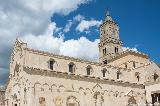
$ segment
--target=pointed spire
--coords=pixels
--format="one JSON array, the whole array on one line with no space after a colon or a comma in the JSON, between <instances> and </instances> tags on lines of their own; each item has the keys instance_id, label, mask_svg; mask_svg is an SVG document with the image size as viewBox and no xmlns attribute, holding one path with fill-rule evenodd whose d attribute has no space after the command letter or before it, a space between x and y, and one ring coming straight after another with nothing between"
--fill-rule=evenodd
<instances>
[{"instance_id":1,"label":"pointed spire","mask_svg":"<svg viewBox=\"0 0 160 106\"><path fill-rule=\"evenodd\" d=\"M110 10L107 10L106 14L106 18L108 16L110 16L109 11Z\"/></svg>"},{"instance_id":2,"label":"pointed spire","mask_svg":"<svg viewBox=\"0 0 160 106\"><path fill-rule=\"evenodd\" d=\"M106 15L105 21L113 21L111 16L110 15L109 10L107 10Z\"/></svg>"}]
</instances>

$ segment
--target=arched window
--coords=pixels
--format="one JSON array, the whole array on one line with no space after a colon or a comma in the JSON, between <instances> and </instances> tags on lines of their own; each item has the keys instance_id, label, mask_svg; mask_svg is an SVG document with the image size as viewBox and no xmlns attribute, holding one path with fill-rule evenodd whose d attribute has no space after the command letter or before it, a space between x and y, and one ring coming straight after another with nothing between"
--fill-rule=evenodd
<instances>
[{"instance_id":1,"label":"arched window","mask_svg":"<svg viewBox=\"0 0 160 106\"><path fill-rule=\"evenodd\" d=\"M127 68L127 63L125 63L125 68Z\"/></svg>"},{"instance_id":2,"label":"arched window","mask_svg":"<svg viewBox=\"0 0 160 106\"><path fill-rule=\"evenodd\" d=\"M133 62L133 66L135 69L136 65L135 62Z\"/></svg>"},{"instance_id":3,"label":"arched window","mask_svg":"<svg viewBox=\"0 0 160 106\"><path fill-rule=\"evenodd\" d=\"M106 52L107 52L105 47L103 50L103 55L106 56Z\"/></svg>"},{"instance_id":4,"label":"arched window","mask_svg":"<svg viewBox=\"0 0 160 106\"><path fill-rule=\"evenodd\" d=\"M137 77L138 83L140 79L140 78L139 74Z\"/></svg>"},{"instance_id":5,"label":"arched window","mask_svg":"<svg viewBox=\"0 0 160 106\"><path fill-rule=\"evenodd\" d=\"M105 67L102 71L102 72L103 77L107 77L106 76L107 69Z\"/></svg>"},{"instance_id":6,"label":"arched window","mask_svg":"<svg viewBox=\"0 0 160 106\"><path fill-rule=\"evenodd\" d=\"M88 66L86 67L87 75L91 75L92 71L92 67L90 66Z\"/></svg>"},{"instance_id":7,"label":"arched window","mask_svg":"<svg viewBox=\"0 0 160 106\"><path fill-rule=\"evenodd\" d=\"M138 83L140 79L140 74L141 73L137 72L135 74L135 78L136 76Z\"/></svg>"},{"instance_id":8,"label":"arched window","mask_svg":"<svg viewBox=\"0 0 160 106\"><path fill-rule=\"evenodd\" d=\"M75 71L75 65L72 61L70 64L69 62L69 71L70 73L74 73Z\"/></svg>"},{"instance_id":9,"label":"arched window","mask_svg":"<svg viewBox=\"0 0 160 106\"><path fill-rule=\"evenodd\" d=\"M155 72L153 76L154 80L155 82L157 80L159 76L158 76Z\"/></svg>"},{"instance_id":10,"label":"arched window","mask_svg":"<svg viewBox=\"0 0 160 106\"><path fill-rule=\"evenodd\" d=\"M54 59L50 59L49 62L49 69L53 70L54 68L55 60Z\"/></svg>"},{"instance_id":11,"label":"arched window","mask_svg":"<svg viewBox=\"0 0 160 106\"><path fill-rule=\"evenodd\" d=\"M118 47L115 47L115 53L118 53Z\"/></svg>"},{"instance_id":12,"label":"arched window","mask_svg":"<svg viewBox=\"0 0 160 106\"><path fill-rule=\"evenodd\" d=\"M119 70L117 73L117 79L120 79L121 72Z\"/></svg>"}]
</instances>

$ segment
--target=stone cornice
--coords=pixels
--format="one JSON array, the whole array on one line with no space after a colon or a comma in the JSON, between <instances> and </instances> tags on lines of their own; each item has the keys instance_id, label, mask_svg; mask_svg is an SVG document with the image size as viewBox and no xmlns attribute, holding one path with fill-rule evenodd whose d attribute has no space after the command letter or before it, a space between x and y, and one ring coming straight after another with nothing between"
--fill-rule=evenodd
<instances>
[{"instance_id":1,"label":"stone cornice","mask_svg":"<svg viewBox=\"0 0 160 106\"><path fill-rule=\"evenodd\" d=\"M120 81L110 80L106 78L95 77L93 76L82 75L72 74L65 72L60 72L48 70L46 70L30 67L23 67L23 69L27 74L34 75L46 76L51 77L55 77L67 79L77 80L91 82L95 82L105 84L114 85L127 87L136 88L144 89L144 85L142 84L132 83Z\"/></svg>"},{"instance_id":2,"label":"stone cornice","mask_svg":"<svg viewBox=\"0 0 160 106\"><path fill-rule=\"evenodd\" d=\"M136 52L132 50L127 49L129 50L123 51L123 52L118 54L114 57L113 57L109 60L108 61L108 62L112 62L116 60L126 56L130 54L131 55L132 55L144 58L149 59L149 56L145 54L140 52Z\"/></svg>"},{"instance_id":3,"label":"stone cornice","mask_svg":"<svg viewBox=\"0 0 160 106\"><path fill-rule=\"evenodd\" d=\"M25 48L25 50L26 50L33 53L41 55L48 56L52 57L52 56L56 58L62 59L69 60L77 62L86 63L87 64L99 66L103 67L112 68L119 70L126 70L126 68L123 68L110 65L104 64L97 62L89 61L77 58L67 56L61 55L59 55L52 53L41 51L28 48Z\"/></svg>"}]
</instances>

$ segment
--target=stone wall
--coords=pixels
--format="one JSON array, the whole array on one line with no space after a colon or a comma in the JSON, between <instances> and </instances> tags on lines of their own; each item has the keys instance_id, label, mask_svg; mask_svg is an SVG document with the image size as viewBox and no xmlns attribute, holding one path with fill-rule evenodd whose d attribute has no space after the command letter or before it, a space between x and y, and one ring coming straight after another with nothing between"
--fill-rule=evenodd
<instances>
[{"instance_id":1,"label":"stone wall","mask_svg":"<svg viewBox=\"0 0 160 106\"><path fill-rule=\"evenodd\" d=\"M84 75L88 75L87 74L86 68L89 66L93 69L90 71L92 71L90 76L99 77L103 77L103 72L102 74L103 69L106 69L107 71L105 77L106 78L113 80L120 80L133 83L140 83L137 79L135 75L135 72L137 71L131 71L131 69L128 69L116 66L100 64L101 63L87 61L78 59L65 56L61 56L53 54L45 53L47 52L38 51L30 49L26 48L28 49L25 49L25 59L24 66L35 67L37 68L49 70L49 62L51 59L55 61L55 62L54 66L53 71L64 72L69 72L69 66L68 66L71 62L75 64L75 70L74 74ZM117 75L118 71L120 73L120 77L121 78L117 79ZM51 69L50 71L52 71ZM131 77L128 77L129 76Z\"/></svg>"},{"instance_id":2,"label":"stone wall","mask_svg":"<svg viewBox=\"0 0 160 106\"><path fill-rule=\"evenodd\" d=\"M136 104L143 104L145 101L145 95L144 86L142 85L127 83L114 81L106 80L99 78L90 77L72 74L68 74L64 72L52 72L48 70L43 70L35 68L24 67L23 74L22 78L21 76L18 83L16 83L12 89L16 95L17 100L13 100L13 101L17 101L19 102L14 102L14 104L20 104L24 106L67 106L70 104L77 104L74 106L125 106L127 105L129 100L132 99L133 102L136 101Z\"/></svg>"},{"instance_id":3,"label":"stone wall","mask_svg":"<svg viewBox=\"0 0 160 106\"><path fill-rule=\"evenodd\" d=\"M0 106L5 106L5 92L4 88L0 88Z\"/></svg>"},{"instance_id":4,"label":"stone wall","mask_svg":"<svg viewBox=\"0 0 160 106\"><path fill-rule=\"evenodd\" d=\"M160 75L158 66L154 62L150 62L148 59L144 60L138 57L130 55L131 59L141 61L147 63L140 66L133 68L126 68L117 66L113 66L113 64L105 65L100 63L87 61L70 57L57 55L54 54L27 48L27 44L17 41L15 44L11 58L10 67L9 83L8 83L6 91L6 106L18 105L25 106L38 106L36 105L43 106L51 106L56 104L56 106L62 106L71 105L71 106L75 103L76 106L111 106L125 106L129 103L136 104L144 104L146 100L145 97L145 90L143 85L147 78L150 78L149 81L153 80L152 74L156 72L159 76ZM74 64L74 72L69 72L69 65L70 63ZM52 70L49 65L50 60L54 60L54 65ZM91 71L90 75L87 75L87 67L89 66L91 67ZM122 63L129 60L129 58L122 58ZM140 81L137 80L137 71L140 75ZM105 77L104 78L102 71L106 69ZM118 72L120 75L118 79L117 78ZM120 63L119 59L116 64Z\"/></svg>"}]
</instances>

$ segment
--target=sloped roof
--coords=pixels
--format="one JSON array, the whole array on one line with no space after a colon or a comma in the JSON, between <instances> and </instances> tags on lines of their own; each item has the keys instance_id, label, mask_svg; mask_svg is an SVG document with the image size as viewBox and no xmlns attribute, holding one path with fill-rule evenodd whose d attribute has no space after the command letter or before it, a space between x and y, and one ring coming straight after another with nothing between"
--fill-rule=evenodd
<instances>
[{"instance_id":1,"label":"sloped roof","mask_svg":"<svg viewBox=\"0 0 160 106\"><path fill-rule=\"evenodd\" d=\"M144 58L149 59L149 56L148 55L137 51L138 52L128 49L127 50L122 52L122 53L117 54L116 56L111 58L108 62L111 62L118 59L130 54L131 55L133 55Z\"/></svg>"}]
</instances>

